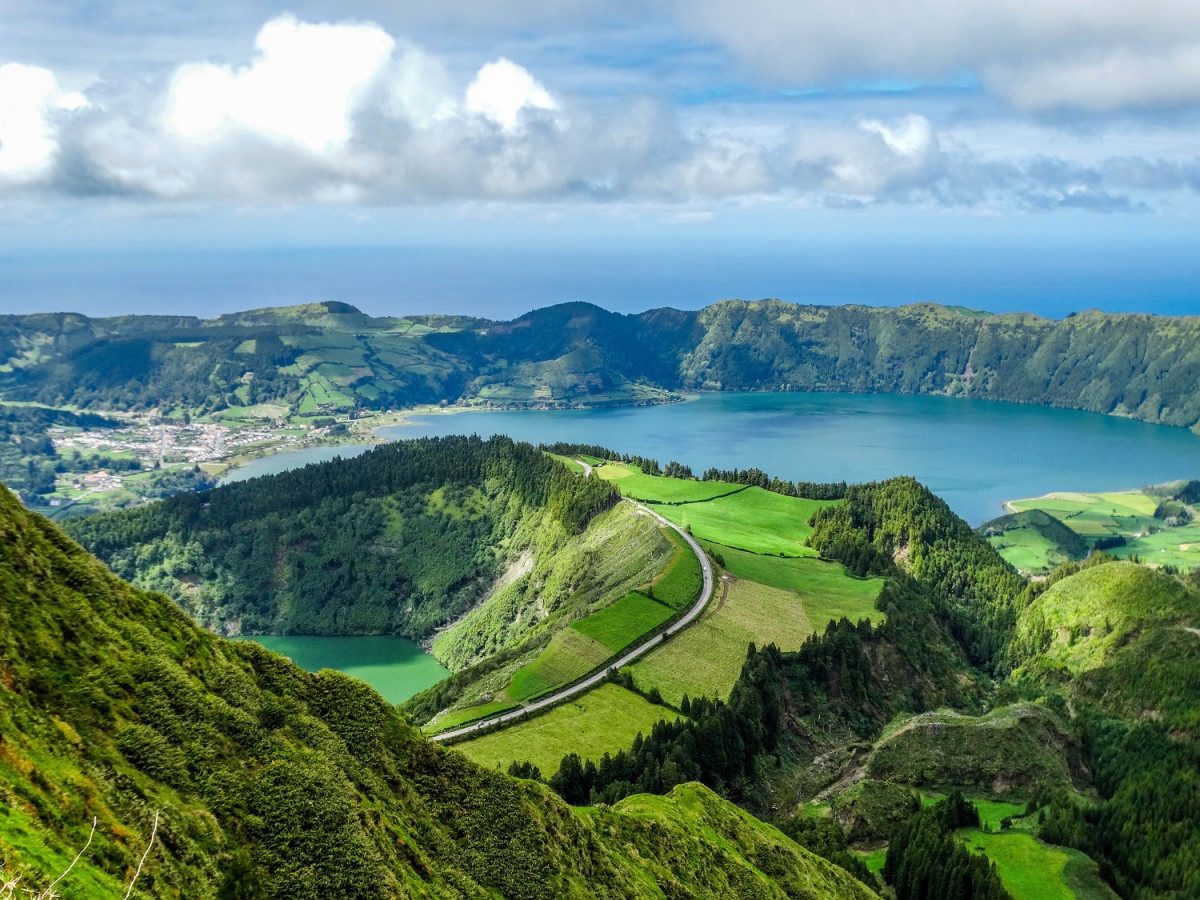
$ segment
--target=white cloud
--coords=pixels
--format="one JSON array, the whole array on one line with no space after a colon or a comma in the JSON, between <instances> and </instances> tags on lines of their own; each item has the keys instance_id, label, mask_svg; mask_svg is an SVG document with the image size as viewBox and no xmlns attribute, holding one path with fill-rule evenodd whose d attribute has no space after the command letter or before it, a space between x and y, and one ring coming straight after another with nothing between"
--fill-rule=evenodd
<instances>
[{"instance_id":1,"label":"white cloud","mask_svg":"<svg viewBox=\"0 0 1200 900\"><path fill-rule=\"evenodd\" d=\"M677 4L678 17L689 27L730 47L752 66L783 83L805 85L890 80L958 78L972 72L999 95L1024 109L1076 108L1101 111L1140 106L1164 106L1200 102L1200 3L1177 0L915 0L901 3L890 0L691 0Z\"/></svg>"},{"instance_id":2,"label":"white cloud","mask_svg":"<svg viewBox=\"0 0 1200 900\"><path fill-rule=\"evenodd\" d=\"M39 67L10 63L0 66L0 185L32 183L45 177L52 167L58 148L55 125L51 122L55 111L75 111L86 105L86 101L79 93L67 93L62 91L53 72Z\"/></svg>"},{"instance_id":3,"label":"white cloud","mask_svg":"<svg viewBox=\"0 0 1200 900\"><path fill-rule=\"evenodd\" d=\"M40 186L67 196L115 195L182 206L402 205L446 202L671 203L688 216L733 203L772 199L845 208L894 203L997 209L1079 207L1105 211L1144 208L1144 198L1198 190L1193 141L1162 142L1128 132L1108 148L1077 131L1055 143L1047 123L1013 138L999 120L979 124L910 110L899 97L868 114L844 105L839 117L805 103L780 103L768 117L732 104L678 112L662 99L623 96L602 100L561 90L507 57L463 67L368 22L310 23L284 15L265 23L244 60L186 62L154 80L97 84L91 104L60 89L53 72L28 66L0 67L0 185ZM1064 80L1059 90L1081 105L1083 76Z\"/></svg>"},{"instance_id":4,"label":"white cloud","mask_svg":"<svg viewBox=\"0 0 1200 900\"><path fill-rule=\"evenodd\" d=\"M170 91L168 120L183 138L207 137L226 127L240 127L294 141L317 153L343 146L351 137L351 118L374 81L390 62L395 43L387 33L375 25L303 23L288 15L271 20L260 31L256 39L257 57L250 65L241 69L205 63L184 65L175 73Z\"/></svg>"},{"instance_id":5,"label":"white cloud","mask_svg":"<svg viewBox=\"0 0 1200 900\"><path fill-rule=\"evenodd\" d=\"M528 110L556 111L560 106L546 89L532 77L527 70L505 58L501 58L482 67L466 90L466 108L471 112L480 114L511 131L518 127L522 114Z\"/></svg>"},{"instance_id":6,"label":"white cloud","mask_svg":"<svg viewBox=\"0 0 1200 900\"><path fill-rule=\"evenodd\" d=\"M1025 67L998 65L985 70L986 79L1020 110L1037 111L1065 108L1097 112L1141 106L1177 106L1200 100L1200 42L1188 45L1164 48L1159 52L1149 52L1120 47L1063 60L1050 60Z\"/></svg>"}]
</instances>

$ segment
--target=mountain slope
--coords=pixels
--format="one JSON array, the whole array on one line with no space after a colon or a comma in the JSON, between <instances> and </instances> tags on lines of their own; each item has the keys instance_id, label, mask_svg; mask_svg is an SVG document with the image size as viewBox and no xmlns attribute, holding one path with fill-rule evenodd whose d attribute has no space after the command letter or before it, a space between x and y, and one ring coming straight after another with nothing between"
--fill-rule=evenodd
<instances>
[{"instance_id":1,"label":"mountain slope","mask_svg":"<svg viewBox=\"0 0 1200 900\"><path fill-rule=\"evenodd\" d=\"M1026 314L992 315L926 303L893 308L800 305L774 300L725 300L698 311L659 309L636 315L619 315L585 303L569 303L534 311L507 323L446 316L370 317L345 304L328 303L236 313L212 320L141 316L96 319L70 314L0 317L0 398L111 409L187 408L192 414L266 402L308 414L453 401L507 406L635 403L668 401L680 390L844 391L964 396L1080 409L1187 427L1200 425L1200 317L1165 317L1088 311L1057 321Z\"/></svg>"},{"instance_id":2,"label":"mountain slope","mask_svg":"<svg viewBox=\"0 0 1200 900\"><path fill-rule=\"evenodd\" d=\"M394 897L616 898L621 897L797 897L866 898L873 895L852 879L698 786L683 787L665 799L613 809L574 811L541 786L477 768L460 755L429 743L365 685L330 671L310 675L254 644L232 644L193 626L165 597L131 589L45 520L23 510L7 490L0 493L0 852L7 871L24 875L23 886L43 887L84 844L92 816L99 820L93 843L60 889L64 898L118 896L145 849L155 812L162 815L135 897L389 898Z\"/></svg>"},{"instance_id":3,"label":"mountain slope","mask_svg":"<svg viewBox=\"0 0 1200 900\"><path fill-rule=\"evenodd\" d=\"M74 521L68 526L73 536L131 582L168 593L197 620L226 632L330 634L398 633L421 640L474 607L516 559L527 552L538 580L520 579L512 604L519 614L535 604L556 554L564 550L595 516L617 503L618 494L604 482L579 478L533 447L503 438L454 437L390 443L353 459L334 461L222 487L202 494L177 495L158 504ZM502 646L518 642L544 618L526 615L523 629L514 622ZM459 665L471 661L471 653L455 655ZM546 595L545 602L556 607L560 598Z\"/></svg>"}]
</instances>

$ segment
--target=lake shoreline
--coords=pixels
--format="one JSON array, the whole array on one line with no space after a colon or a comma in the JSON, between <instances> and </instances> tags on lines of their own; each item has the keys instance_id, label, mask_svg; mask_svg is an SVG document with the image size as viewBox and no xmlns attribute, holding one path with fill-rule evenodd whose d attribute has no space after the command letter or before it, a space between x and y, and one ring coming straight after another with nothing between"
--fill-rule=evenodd
<instances>
[{"instance_id":1,"label":"lake shoreline","mask_svg":"<svg viewBox=\"0 0 1200 900\"><path fill-rule=\"evenodd\" d=\"M362 423L360 442L266 457L238 470L237 480L365 451L388 441L458 433L503 434L535 444L562 441L609 446L615 451L686 463L698 474L708 467L758 469L787 480L866 482L904 475L918 478L973 526L1011 512L1012 498L1035 497L1058 491L1103 492L1110 484L1157 483L1199 475L1200 437L1185 429L1160 427L1128 418L1024 404L955 397L819 392L696 392L682 402L644 407L618 407L559 410L489 409L462 405L417 407Z\"/></svg>"}]
</instances>

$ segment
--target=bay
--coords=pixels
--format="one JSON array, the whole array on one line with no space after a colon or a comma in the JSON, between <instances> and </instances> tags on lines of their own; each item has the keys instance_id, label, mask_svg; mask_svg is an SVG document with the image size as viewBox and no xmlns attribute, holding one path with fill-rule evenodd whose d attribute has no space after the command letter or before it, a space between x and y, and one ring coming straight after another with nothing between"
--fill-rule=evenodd
<instances>
[{"instance_id":1,"label":"bay","mask_svg":"<svg viewBox=\"0 0 1200 900\"><path fill-rule=\"evenodd\" d=\"M276 474L313 463L326 462L338 457L351 458L371 449L371 445L348 444L344 445L305 447L299 449L283 451L256 458L232 469L218 482L222 484L233 483L265 475Z\"/></svg>"},{"instance_id":2,"label":"bay","mask_svg":"<svg viewBox=\"0 0 1200 900\"><path fill-rule=\"evenodd\" d=\"M310 636L288 635L276 636L260 635L240 639L254 641L289 658L301 668L314 672L324 668L334 669L370 684L388 703L399 703L448 677L450 672L412 640L393 636Z\"/></svg>"}]
</instances>

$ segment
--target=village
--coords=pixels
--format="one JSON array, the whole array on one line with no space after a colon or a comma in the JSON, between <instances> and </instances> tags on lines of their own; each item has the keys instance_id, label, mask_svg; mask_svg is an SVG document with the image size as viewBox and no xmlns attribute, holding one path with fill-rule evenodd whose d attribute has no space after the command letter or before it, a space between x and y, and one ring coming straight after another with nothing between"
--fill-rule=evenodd
<instances>
[{"instance_id":1,"label":"village","mask_svg":"<svg viewBox=\"0 0 1200 900\"><path fill-rule=\"evenodd\" d=\"M241 426L207 422L183 423L128 417L128 425L114 429L75 430L64 428L50 428L49 435L59 456L75 456L78 460L99 459L107 463L92 471L73 470L58 475L55 493L47 498L48 507L65 509L81 502L122 505L153 492L154 476L172 472L189 474L198 481L213 482L234 466L250 458L327 440L327 429L301 425L271 426L261 422Z\"/></svg>"}]
</instances>

